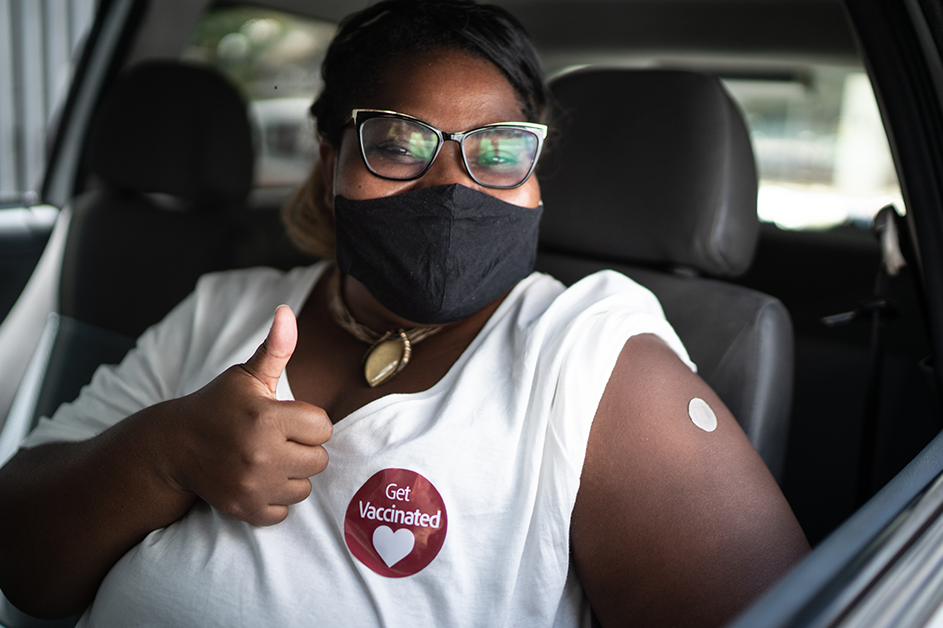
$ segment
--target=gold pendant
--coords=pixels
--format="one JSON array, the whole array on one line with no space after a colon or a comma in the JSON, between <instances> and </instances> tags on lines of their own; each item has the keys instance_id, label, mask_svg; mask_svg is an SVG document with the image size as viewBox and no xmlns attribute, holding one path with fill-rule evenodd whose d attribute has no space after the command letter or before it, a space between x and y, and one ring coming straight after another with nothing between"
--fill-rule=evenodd
<instances>
[{"instance_id":1,"label":"gold pendant","mask_svg":"<svg viewBox=\"0 0 943 628\"><path fill-rule=\"evenodd\" d=\"M398 330L398 335L394 336L394 332L388 332L369 348L364 359L364 375L369 387L375 387L389 380L405 367L411 357L411 343L404 330Z\"/></svg>"}]
</instances>

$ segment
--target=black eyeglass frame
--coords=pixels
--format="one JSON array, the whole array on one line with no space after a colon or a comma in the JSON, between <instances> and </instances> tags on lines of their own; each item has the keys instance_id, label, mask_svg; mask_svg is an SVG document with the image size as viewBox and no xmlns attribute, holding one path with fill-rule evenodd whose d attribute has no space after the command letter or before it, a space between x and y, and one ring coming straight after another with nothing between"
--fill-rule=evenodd
<instances>
[{"instance_id":1,"label":"black eyeglass frame","mask_svg":"<svg viewBox=\"0 0 943 628\"><path fill-rule=\"evenodd\" d=\"M359 148L364 165L374 175L385 180L410 181L418 179L425 175L434 163L445 141L456 141L459 145L464 167L469 176L478 184L484 187L494 189L513 189L521 186L529 180L537 165L548 130L547 125L525 122L506 122L490 124L463 132L447 133L415 117L394 111L371 109L353 109L349 121L354 122ZM367 120L380 117L400 119L421 125L434 133L439 140L432 157L422 171L416 176L405 178L390 177L377 173L369 164L364 147L362 133L363 125ZM533 134L537 140L537 147L534 154L534 158L527 173L518 184L507 186L500 186L488 184L481 181L474 175L468 163L464 143L467 136L493 128L516 130Z\"/></svg>"}]
</instances>

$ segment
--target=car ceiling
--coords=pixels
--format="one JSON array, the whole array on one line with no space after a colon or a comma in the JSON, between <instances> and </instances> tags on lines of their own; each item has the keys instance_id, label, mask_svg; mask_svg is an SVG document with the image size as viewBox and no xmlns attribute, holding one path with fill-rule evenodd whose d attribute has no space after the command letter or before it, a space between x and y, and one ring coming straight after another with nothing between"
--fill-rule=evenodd
<instances>
[{"instance_id":1,"label":"car ceiling","mask_svg":"<svg viewBox=\"0 0 943 628\"><path fill-rule=\"evenodd\" d=\"M495 0L519 18L532 35L550 72L568 65L592 63L618 64L646 62L727 69L773 68L777 65L793 66L804 63L859 64L855 38L849 28L844 8L840 0ZM139 35L129 56L129 64L146 58L177 56L187 40L193 25L206 7L245 4L240 2L213 2L209 0L162 0L150 2ZM349 13L370 3L365 0L259 0L250 3L336 22Z\"/></svg>"}]
</instances>

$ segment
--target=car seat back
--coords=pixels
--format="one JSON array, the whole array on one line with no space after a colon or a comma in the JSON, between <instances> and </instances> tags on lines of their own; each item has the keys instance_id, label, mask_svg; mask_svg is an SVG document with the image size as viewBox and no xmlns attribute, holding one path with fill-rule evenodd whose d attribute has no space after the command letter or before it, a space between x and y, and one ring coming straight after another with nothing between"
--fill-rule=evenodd
<instances>
[{"instance_id":1,"label":"car seat back","mask_svg":"<svg viewBox=\"0 0 943 628\"><path fill-rule=\"evenodd\" d=\"M60 296L60 314L133 338L158 321L191 291L201 273L231 267L241 211L252 185L253 151L245 104L233 86L212 69L167 61L141 63L120 76L99 107L89 138L88 159L91 172L102 182L102 189L80 196L75 202L64 254Z\"/></svg>"},{"instance_id":2,"label":"car seat back","mask_svg":"<svg viewBox=\"0 0 943 628\"><path fill-rule=\"evenodd\" d=\"M200 274L234 266L241 246L248 238L242 217L247 196L252 187L253 151L245 105L235 88L213 69L171 61L153 61L136 65L119 76L98 107L87 144L86 159L93 189L75 198L70 204L58 288L59 309L51 316L44 337L14 401L0 442L8 449L15 438L12 432L28 432L41 415L49 416L61 403L73 400L99 364L119 362L145 328L157 322L193 289Z\"/></svg>"},{"instance_id":3,"label":"car seat back","mask_svg":"<svg viewBox=\"0 0 943 628\"><path fill-rule=\"evenodd\" d=\"M98 107L87 142L86 161L93 189L72 200L56 228L64 231L64 244L50 241L62 257L58 286L58 309L50 317L0 434L0 465L6 460L41 416L51 416L58 406L75 398L100 364L119 362L147 327L158 322L193 289L199 276L212 271L270 261L293 262L300 258L277 250L285 241L266 242L276 230L276 211L250 218L244 210L253 182L253 148L245 104L234 87L213 69L171 61L153 61L136 65L119 76ZM0 625L59 628L75 624L77 617L47 622L21 614L0 595Z\"/></svg>"},{"instance_id":4,"label":"car seat back","mask_svg":"<svg viewBox=\"0 0 943 628\"><path fill-rule=\"evenodd\" d=\"M687 348L700 373L730 409L774 475L781 481L792 396L793 341L790 317L778 299L720 280L741 274L750 266L760 229L756 213L757 175L749 137L741 114L716 78L691 72L668 70L586 69L562 75L550 85L561 109L562 136L543 159L539 171L545 208L537 266L568 284L605 267L621 271L655 292L668 318Z\"/></svg>"}]
</instances>

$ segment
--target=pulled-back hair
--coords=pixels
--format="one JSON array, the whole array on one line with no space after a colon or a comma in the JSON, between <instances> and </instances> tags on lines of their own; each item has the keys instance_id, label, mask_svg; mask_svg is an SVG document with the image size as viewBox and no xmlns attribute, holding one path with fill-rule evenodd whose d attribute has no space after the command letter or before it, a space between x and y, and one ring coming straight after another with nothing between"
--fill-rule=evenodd
<instances>
[{"instance_id":1,"label":"pulled-back hair","mask_svg":"<svg viewBox=\"0 0 943 628\"><path fill-rule=\"evenodd\" d=\"M458 49L491 62L502 72L517 93L526 121L545 122L549 98L539 57L523 26L504 9L493 5L480 5L471 0L385 0L345 18L328 49L322 66L323 90L310 109L321 136L335 143L354 106L358 106L382 88L389 67L388 61L409 53L422 53L441 48Z\"/></svg>"},{"instance_id":2,"label":"pulled-back hair","mask_svg":"<svg viewBox=\"0 0 943 628\"><path fill-rule=\"evenodd\" d=\"M384 0L344 18L327 51L322 67L323 89L309 110L316 119L318 135L337 146L352 109L361 106L382 89L390 69L390 63L405 55L429 52L438 49L457 49L491 62L501 71L515 91L526 121L548 123L550 98L539 57L523 26L503 8L492 5L482 5L470 0ZM334 253L333 215L325 205L326 193L319 164L285 207L283 217L293 242L302 250L323 257L332 257Z\"/></svg>"}]
</instances>

